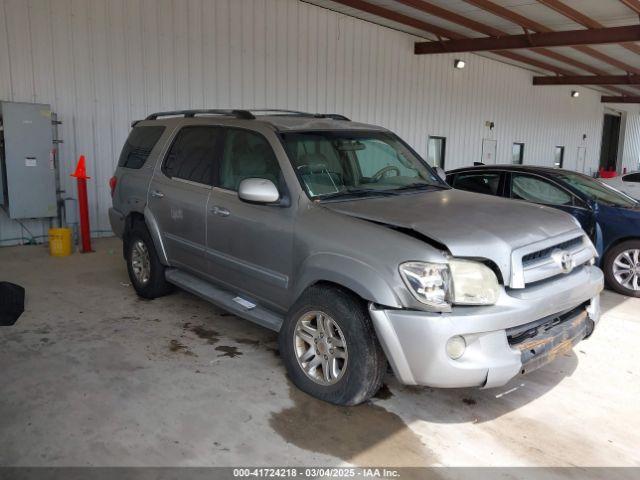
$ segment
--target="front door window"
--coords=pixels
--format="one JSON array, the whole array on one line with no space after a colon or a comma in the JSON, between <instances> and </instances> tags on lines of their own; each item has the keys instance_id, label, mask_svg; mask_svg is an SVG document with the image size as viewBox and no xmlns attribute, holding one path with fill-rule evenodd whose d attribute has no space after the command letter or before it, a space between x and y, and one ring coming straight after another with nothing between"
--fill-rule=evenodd
<instances>
[{"instance_id":1,"label":"front door window","mask_svg":"<svg viewBox=\"0 0 640 480\"><path fill-rule=\"evenodd\" d=\"M544 179L522 174L513 174L512 181L511 198L523 200L535 203L558 206L567 205L572 205L572 197L569 193L554 185Z\"/></svg>"}]
</instances>

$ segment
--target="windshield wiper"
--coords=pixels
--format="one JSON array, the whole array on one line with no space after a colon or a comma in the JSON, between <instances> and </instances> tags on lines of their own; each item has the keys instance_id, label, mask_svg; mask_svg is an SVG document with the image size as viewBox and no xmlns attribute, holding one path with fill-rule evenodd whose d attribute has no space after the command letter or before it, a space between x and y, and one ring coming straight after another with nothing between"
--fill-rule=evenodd
<instances>
[{"instance_id":1,"label":"windshield wiper","mask_svg":"<svg viewBox=\"0 0 640 480\"><path fill-rule=\"evenodd\" d=\"M424 183L422 182L414 182L395 189L394 191L419 190L435 188L438 189L447 189L448 187L444 185Z\"/></svg>"},{"instance_id":2,"label":"windshield wiper","mask_svg":"<svg viewBox=\"0 0 640 480\"><path fill-rule=\"evenodd\" d=\"M362 189L348 189L343 191L332 193L324 195L318 197L318 200L323 200L339 198L350 197L359 198L357 197L376 196L391 196L396 195L393 190Z\"/></svg>"}]
</instances>

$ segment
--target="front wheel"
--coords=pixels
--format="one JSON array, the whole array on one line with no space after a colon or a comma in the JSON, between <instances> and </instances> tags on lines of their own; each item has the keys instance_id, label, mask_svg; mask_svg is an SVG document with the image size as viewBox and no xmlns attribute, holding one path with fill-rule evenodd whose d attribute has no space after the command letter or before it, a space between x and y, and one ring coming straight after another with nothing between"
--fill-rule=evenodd
<instances>
[{"instance_id":1,"label":"front wheel","mask_svg":"<svg viewBox=\"0 0 640 480\"><path fill-rule=\"evenodd\" d=\"M621 294L632 297L640 297L640 240L630 240L621 243L613 248L605 255L603 267L607 284L615 291Z\"/></svg>"},{"instance_id":2,"label":"front wheel","mask_svg":"<svg viewBox=\"0 0 640 480\"><path fill-rule=\"evenodd\" d=\"M381 385L386 369L386 359L377 338L365 303L350 293L338 288L323 286L314 286L307 291L292 308L283 325L279 338L280 352L290 377L297 387L316 398L339 405L355 405L367 400L377 392Z\"/></svg>"}]
</instances>

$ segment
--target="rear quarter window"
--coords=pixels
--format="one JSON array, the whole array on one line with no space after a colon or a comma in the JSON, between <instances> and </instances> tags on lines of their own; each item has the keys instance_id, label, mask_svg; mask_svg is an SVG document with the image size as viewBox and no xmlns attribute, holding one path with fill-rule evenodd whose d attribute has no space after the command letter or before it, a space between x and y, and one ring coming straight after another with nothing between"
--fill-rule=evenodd
<instances>
[{"instance_id":1,"label":"rear quarter window","mask_svg":"<svg viewBox=\"0 0 640 480\"><path fill-rule=\"evenodd\" d=\"M143 166L155 145L164 131L165 127L161 126L139 126L132 129L124 145L119 159L118 166L133 169L139 169Z\"/></svg>"}]
</instances>

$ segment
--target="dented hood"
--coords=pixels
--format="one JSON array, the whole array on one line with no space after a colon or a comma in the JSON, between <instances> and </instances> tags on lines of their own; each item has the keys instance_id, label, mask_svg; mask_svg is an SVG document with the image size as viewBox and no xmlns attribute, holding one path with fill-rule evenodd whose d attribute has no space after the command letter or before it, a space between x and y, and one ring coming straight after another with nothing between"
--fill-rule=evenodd
<instances>
[{"instance_id":1,"label":"dented hood","mask_svg":"<svg viewBox=\"0 0 640 480\"><path fill-rule=\"evenodd\" d=\"M578 229L571 215L555 209L519 201L449 189L382 197L323 203L324 207L343 214L387 225L409 229L442 244L456 257L486 258L494 262L508 279L512 250Z\"/></svg>"}]
</instances>

